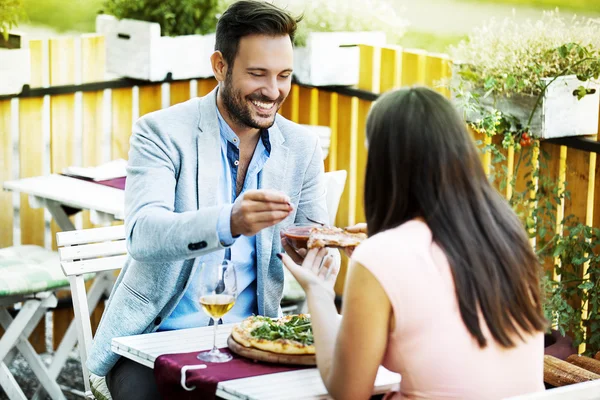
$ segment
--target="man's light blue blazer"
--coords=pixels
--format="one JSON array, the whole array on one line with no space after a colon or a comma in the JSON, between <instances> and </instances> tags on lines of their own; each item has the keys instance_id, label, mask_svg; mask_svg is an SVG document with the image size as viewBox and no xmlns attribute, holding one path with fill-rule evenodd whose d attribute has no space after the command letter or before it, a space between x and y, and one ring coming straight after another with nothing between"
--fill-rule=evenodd
<instances>
[{"instance_id":1,"label":"man's light blue blazer","mask_svg":"<svg viewBox=\"0 0 600 400\"><path fill-rule=\"evenodd\" d=\"M198 256L225 249L218 240L217 223L221 207L217 203L218 185L221 168L220 136L216 105L216 89L209 94L144 116L134 126L131 138L125 195L125 223L129 256L116 282L92 345L87 364L90 372L104 377L120 357L111 351L111 338L153 332L173 310L183 295L198 264L195 260ZM318 138L314 133L278 115L274 124L269 130L271 154L259 177L259 187L280 190L289 196L294 206L292 214L281 223L258 233L256 239L257 269L257 297L259 314L274 317L278 315L283 288L283 265L275 255L282 251L279 235L280 229L294 222L306 222L306 217L327 222L326 197L322 153Z\"/></svg>"}]
</instances>

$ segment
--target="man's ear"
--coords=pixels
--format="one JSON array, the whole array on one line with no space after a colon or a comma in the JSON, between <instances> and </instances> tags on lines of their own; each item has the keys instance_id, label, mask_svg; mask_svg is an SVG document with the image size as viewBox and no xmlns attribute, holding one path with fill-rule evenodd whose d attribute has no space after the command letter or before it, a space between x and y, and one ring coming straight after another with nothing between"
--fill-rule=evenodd
<instances>
[{"instance_id":1,"label":"man's ear","mask_svg":"<svg viewBox=\"0 0 600 400\"><path fill-rule=\"evenodd\" d=\"M222 53L219 51L215 51L210 58L213 71L215 77L218 82L224 81L227 73L227 68L228 68L227 64L224 59Z\"/></svg>"}]
</instances>

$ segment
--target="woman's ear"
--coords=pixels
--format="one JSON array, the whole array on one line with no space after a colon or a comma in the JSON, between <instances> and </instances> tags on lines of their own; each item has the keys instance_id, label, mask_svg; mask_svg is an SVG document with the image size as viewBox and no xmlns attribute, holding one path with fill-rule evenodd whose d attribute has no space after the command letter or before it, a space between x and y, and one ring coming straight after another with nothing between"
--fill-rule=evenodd
<instances>
[{"instance_id":1,"label":"woman's ear","mask_svg":"<svg viewBox=\"0 0 600 400\"><path fill-rule=\"evenodd\" d=\"M227 64L224 59L222 53L219 51L215 51L210 58L213 71L215 77L218 82L224 81L227 73L227 68L228 68Z\"/></svg>"}]
</instances>

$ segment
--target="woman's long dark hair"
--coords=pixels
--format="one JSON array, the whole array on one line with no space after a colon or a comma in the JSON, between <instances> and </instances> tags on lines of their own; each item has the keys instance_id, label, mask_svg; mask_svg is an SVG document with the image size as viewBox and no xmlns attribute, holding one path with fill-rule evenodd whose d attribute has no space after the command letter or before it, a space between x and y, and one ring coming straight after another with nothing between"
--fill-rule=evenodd
<instances>
[{"instance_id":1,"label":"woman's long dark hair","mask_svg":"<svg viewBox=\"0 0 600 400\"><path fill-rule=\"evenodd\" d=\"M466 129L466 125L450 101L434 91L426 88L413 88L394 91L384 95L374 104L367 121L368 156L365 184L365 208L368 230L370 236L418 217L423 218L433 234L433 239L446 254L452 271L461 315L466 326L481 348L487 344L479 322L479 309L495 341L507 348L515 345L514 336L521 337L521 332L532 333L546 329L546 321L543 315L539 283L539 264L520 222L508 204L487 180L476 148Z\"/></svg>"}]
</instances>

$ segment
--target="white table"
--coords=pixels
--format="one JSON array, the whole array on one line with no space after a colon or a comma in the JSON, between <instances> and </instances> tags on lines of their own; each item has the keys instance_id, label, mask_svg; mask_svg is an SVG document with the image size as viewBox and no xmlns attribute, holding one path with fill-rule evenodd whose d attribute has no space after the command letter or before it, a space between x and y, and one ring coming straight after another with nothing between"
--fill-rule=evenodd
<instances>
[{"instance_id":1,"label":"white table","mask_svg":"<svg viewBox=\"0 0 600 400\"><path fill-rule=\"evenodd\" d=\"M63 205L79 209L90 210L90 218L94 224L103 224L124 219L124 191L111 187L62 175L52 174L53 175L42 176L4 182L3 189L29 195L30 207L35 208L47 208L63 231L75 230L75 228L62 207Z\"/></svg>"},{"instance_id":2,"label":"white table","mask_svg":"<svg viewBox=\"0 0 600 400\"><path fill-rule=\"evenodd\" d=\"M217 396L226 399L262 400L269 399L275 400L288 399L330 399L317 369L313 368L220 382L217 389ZM112 341L112 351L148 367L153 368L157 357L164 354L183 353L208 350L212 348L213 334L213 326L197 328L115 338ZM380 367L375 383L373 394L379 394L398 389L400 381L400 375ZM234 324L227 324L218 326L217 347L225 347L227 339Z\"/></svg>"}]
</instances>

